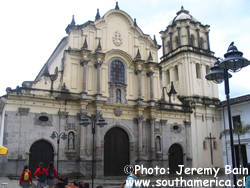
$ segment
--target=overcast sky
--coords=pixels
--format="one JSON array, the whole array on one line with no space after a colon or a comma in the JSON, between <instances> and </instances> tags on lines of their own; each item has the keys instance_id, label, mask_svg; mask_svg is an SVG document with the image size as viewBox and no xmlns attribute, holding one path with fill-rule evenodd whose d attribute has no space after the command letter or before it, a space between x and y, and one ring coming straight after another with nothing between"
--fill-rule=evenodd
<instances>
[{"instance_id":1,"label":"overcast sky","mask_svg":"<svg viewBox=\"0 0 250 188\"><path fill-rule=\"evenodd\" d=\"M115 7L115 0L40 0L4 0L0 2L0 22L1 26L0 33L0 58L1 62L0 71L0 96L5 94L6 87L16 88L17 85L21 86L23 81L27 81L34 80L36 76L59 42L66 35L65 28L70 22L74 13L76 24L81 24L89 20L94 20L97 8L99 8L101 16L109 10ZM233 40L238 49L243 52L245 58L250 59L250 15L249 11L250 5L250 0L206 0L208 1L197 0L120 0L119 5L120 9L126 12L133 18L137 18L137 23L143 32L152 36L156 35L159 45L161 42L159 32L165 29L168 24L175 16L182 6L194 17L202 23L210 25L210 41L211 49L217 57L222 57ZM231 97L234 97L250 93L250 85L248 82L250 79L250 66L237 73L230 79ZM224 87L222 83L219 86L220 99L224 99Z\"/></svg>"}]
</instances>

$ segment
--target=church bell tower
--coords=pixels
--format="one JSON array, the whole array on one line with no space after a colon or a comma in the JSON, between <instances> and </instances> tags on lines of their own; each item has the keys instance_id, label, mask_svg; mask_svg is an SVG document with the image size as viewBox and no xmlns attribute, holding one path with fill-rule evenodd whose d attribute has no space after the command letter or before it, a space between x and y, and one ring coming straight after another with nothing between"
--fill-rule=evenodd
<instances>
[{"instance_id":1,"label":"church bell tower","mask_svg":"<svg viewBox=\"0 0 250 188\"><path fill-rule=\"evenodd\" d=\"M221 166L222 164L219 135L220 131L220 117L216 107L219 103L218 94L218 86L212 82L205 79L205 76L210 70L216 60L214 53L210 50L209 33L209 25L204 25L187 12L182 6L181 9L169 24L165 30L160 32L162 40L162 45L163 55L160 62L161 68L161 85L168 90L169 92L174 85L179 100L184 104L190 105L192 109L192 113L190 114L191 130L191 136L190 140L192 161L193 167L202 167ZM213 148L209 148L210 143L207 138L211 138L213 137Z\"/></svg>"},{"instance_id":2,"label":"church bell tower","mask_svg":"<svg viewBox=\"0 0 250 188\"><path fill-rule=\"evenodd\" d=\"M211 98L218 98L218 93L217 86L211 82L207 81L205 78L205 76L209 71L215 61L214 53L210 50L209 35L209 25L204 25L193 17L188 11L181 7L181 10L177 12L177 14L173 20L169 24L165 30L160 32L162 40L162 45L163 55L161 59L162 73L162 81L163 87L167 87L169 91L172 81L177 91L178 95L185 96L205 96Z\"/></svg>"}]
</instances>

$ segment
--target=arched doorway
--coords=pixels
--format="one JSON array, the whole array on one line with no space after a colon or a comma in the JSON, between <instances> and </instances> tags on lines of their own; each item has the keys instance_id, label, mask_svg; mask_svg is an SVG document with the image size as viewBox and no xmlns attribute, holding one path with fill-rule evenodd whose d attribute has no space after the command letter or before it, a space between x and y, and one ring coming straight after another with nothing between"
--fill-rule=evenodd
<instances>
[{"instance_id":1,"label":"arched doorway","mask_svg":"<svg viewBox=\"0 0 250 188\"><path fill-rule=\"evenodd\" d=\"M125 175L124 172L124 166L128 164L129 164L129 139L127 134L123 129L116 127L111 129L106 133L106 134L104 138L104 175L107 176L118 176Z\"/></svg>"},{"instance_id":2,"label":"arched doorway","mask_svg":"<svg viewBox=\"0 0 250 188\"><path fill-rule=\"evenodd\" d=\"M183 150L181 146L182 145L177 144L173 144L169 149L169 153L168 151L169 157L169 167L170 173L175 174L173 173L177 173L175 172L180 170L179 169L178 165L183 165Z\"/></svg>"},{"instance_id":3,"label":"arched doorway","mask_svg":"<svg viewBox=\"0 0 250 188\"><path fill-rule=\"evenodd\" d=\"M38 167L40 162L43 162L44 164L44 166L46 169L50 161L54 161L54 151L52 145L48 142L44 140L39 140L32 144L31 148L30 146L29 163L29 167L32 173L33 174Z\"/></svg>"}]
</instances>

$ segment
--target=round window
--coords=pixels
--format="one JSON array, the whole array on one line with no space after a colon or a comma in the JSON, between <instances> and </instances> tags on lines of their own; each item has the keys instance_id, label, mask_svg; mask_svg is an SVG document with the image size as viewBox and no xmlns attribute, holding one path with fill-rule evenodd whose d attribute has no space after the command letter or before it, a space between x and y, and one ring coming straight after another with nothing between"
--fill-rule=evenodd
<instances>
[{"instance_id":1,"label":"round window","mask_svg":"<svg viewBox=\"0 0 250 188\"><path fill-rule=\"evenodd\" d=\"M49 120L48 116L43 115L39 117L39 120L45 122Z\"/></svg>"},{"instance_id":2,"label":"round window","mask_svg":"<svg viewBox=\"0 0 250 188\"><path fill-rule=\"evenodd\" d=\"M177 131L179 128L179 126L178 125L174 125L173 128L173 129Z\"/></svg>"}]
</instances>

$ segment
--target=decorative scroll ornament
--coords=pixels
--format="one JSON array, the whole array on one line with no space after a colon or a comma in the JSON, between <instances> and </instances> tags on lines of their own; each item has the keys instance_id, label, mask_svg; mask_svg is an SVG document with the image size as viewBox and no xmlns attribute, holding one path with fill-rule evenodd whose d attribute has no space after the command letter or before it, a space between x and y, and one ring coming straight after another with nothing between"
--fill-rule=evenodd
<instances>
[{"instance_id":1,"label":"decorative scroll ornament","mask_svg":"<svg viewBox=\"0 0 250 188\"><path fill-rule=\"evenodd\" d=\"M113 35L113 42L116 46L120 46L122 44L122 40L121 33L119 31L115 31Z\"/></svg>"}]
</instances>

